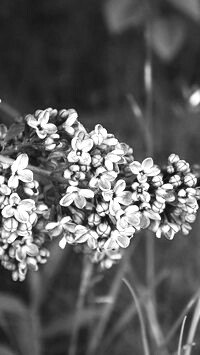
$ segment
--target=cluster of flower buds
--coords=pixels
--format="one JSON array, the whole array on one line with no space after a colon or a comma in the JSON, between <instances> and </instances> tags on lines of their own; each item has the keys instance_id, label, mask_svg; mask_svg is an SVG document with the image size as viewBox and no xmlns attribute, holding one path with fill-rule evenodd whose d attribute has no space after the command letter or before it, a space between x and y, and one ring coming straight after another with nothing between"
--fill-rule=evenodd
<instances>
[{"instance_id":1,"label":"cluster of flower buds","mask_svg":"<svg viewBox=\"0 0 200 355\"><path fill-rule=\"evenodd\" d=\"M197 176L191 172L189 164L172 153L168 159L168 165L162 168L155 165L152 158L147 158L141 163L134 159L132 149L124 143L120 143L116 137L99 124L89 133L78 120L78 115L74 109L58 111L50 108L43 111L38 109L34 115L26 115L24 131L21 135L25 141L25 145L20 141L22 151L13 150L11 157L15 159L11 166L2 164L0 182L1 234L1 264L12 270L14 279L24 279L26 271L29 266L36 270L38 263L43 263L49 254L43 246L47 237L59 239L59 244L62 249L68 244L78 246L78 249L90 255L92 262L98 263L103 267L108 268L121 258L123 249L128 247L135 233L143 229L151 229L159 239L163 235L171 240L178 231L188 235L191 225L195 220L200 197ZM49 181L34 181L31 169L27 169L28 163L28 156L32 165L37 167L37 173Z\"/></svg>"},{"instance_id":2,"label":"cluster of flower buds","mask_svg":"<svg viewBox=\"0 0 200 355\"><path fill-rule=\"evenodd\" d=\"M48 250L43 247L44 241L44 233L42 239L38 233L34 233L34 229L37 230L37 224L43 216L47 215L48 207L43 204L38 202L39 190L38 191L39 183L33 179L33 174L31 170L27 169L28 163L28 158L27 154L20 154L11 166L6 164L2 163L0 167L0 208L1 212L0 216L1 220L0 234L1 232L0 247L0 256L1 264L7 269L11 271L13 280L17 280L24 281L28 268L34 270L38 270L38 263L44 263L49 254Z\"/></svg>"}]
</instances>

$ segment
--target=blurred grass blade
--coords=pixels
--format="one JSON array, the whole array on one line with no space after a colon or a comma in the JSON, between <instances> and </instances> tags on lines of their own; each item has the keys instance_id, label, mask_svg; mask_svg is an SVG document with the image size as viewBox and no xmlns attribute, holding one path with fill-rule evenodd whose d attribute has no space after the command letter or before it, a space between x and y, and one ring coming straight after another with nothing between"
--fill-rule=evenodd
<instances>
[{"instance_id":1,"label":"blurred grass blade","mask_svg":"<svg viewBox=\"0 0 200 355\"><path fill-rule=\"evenodd\" d=\"M114 279L110 288L110 293L109 291L108 297L113 300L113 302L107 303L105 305L103 309L102 310L101 317L96 327L91 335L90 340L88 347L87 355L97 354L96 353L97 349L100 343L107 325L114 307L120 288L121 284L121 280L127 268L128 263L131 255L136 246L136 245L139 240L140 239L136 238L135 239L127 250L125 250L122 260L119 266Z\"/></svg>"},{"instance_id":2,"label":"blurred grass blade","mask_svg":"<svg viewBox=\"0 0 200 355\"><path fill-rule=\"evenodd\" d=\"M41 279L42 287L40 287L40 296L39 294L40 300L39 299L40 305L45 301L45 300L48 295L50 289L52 284L59 272L61 264L66 257L70 249L67 245L64 250L61 250L61 249L58 244L57 240L53 240L49 246L50 255L50 259L48 263L44 265L43 270L41 274Z\"/></svg>"},{"instance_id":3,"label":"blurred grass blade","mask_svg":"<svg viewBox=\"0 0 200 355\"><path fill-rule=\"evenodd\" d=\"M144 353L146 355L150 355L150 353L147 336L146 331L145 324L142 312L140 305L140 303L136 294L132 287L126 278L124 278L122 279L125 284L129 290L133 298L137 311L139 319L141 330L142 341L143 345Z\"/></svg>"},{"instance_id":4,"label":"blurred grass blade","mask_svg":"<svg viewBox=\"0 0 200 355\"><path fill-rule=\"evenodd\" d=\"M156 306L153 298L149 296L146 301L145 304L147 318L149 325L149 329L151 332L152 339L153 339L156 345L157 349L159 349L159 355L169 355L168 349L164 343L164 340L165 338L163 334L162 329L157 316L157 311Z\"/></svg>"},{"instance_id":5,"label":"blurred grass blade","mask_svg":"<svg viewBox=\"0 0 200 355\"><path fill-rule=\"evenodd\" d=\"M55 319L45 326L42 330L42 337L46 340L47 340L53 337L62 336L62 335L66 336L66 334L70 334L75 320L74 317L74 313L71 314L63 315L62 319L61 317ZM102 309L97 309L85 308L80 312L78 322L79 327L84 327L84 326L88 327L91 323L91 325L99 319L101 315Z\"/></svg>"},{"instance_id":6,"label":"blurred grass blade","mask_svg":"<svg viewBox=\"0 0 200 355\"><path fill-rule=\"evenodd\" d=\"M136 306L133 306L132 304L127 306L120 318L116 321L114 325L111 329L107 337L105 338L104 343L104 349L106 350L118 334L122 333L123 331L133 319L137 312ZM153 286L156 288L163 280L165 278L169 275L167 271L162 271L157 277L155 280L155 284ZM148 290L144 289L140 291L140 302L142 305L146 302L148 295Z\"/></svg>"},{"instance_id":7,"label":"blurred grass blade","mask_svg":"<svg viewBox=\"0 0 200 355\"><path fill-rule=\"evenodd\" d=\"M11 350L11 349L6 346L2 345L0 345L0 355L16 355L16 353Z\"/></svg>"},{"instance_id":8,"label":"blurred grass blade","mask_svg":"<svg viewBox=\"0 0 200 355\"><path fill-rule=\"evenodd\" d=\"M169 343L169 342L175 334L177 330L184 318L188 313L191 309L198 298L200 294L200 289L198 289L194 296L191 299L184 308L177 320L175 322L168 334L165 337L164 343L161 345L165 345Z\"/></svg>"},{"instance_id":9,"label":"blurred grass blade","mask_svg":"<svg viewBox=\"0 0 200 355\"><path fill-rule=\"evenodd\" d=\"M23 317L25 317L26 319L28 312L28 308L23 301L17 298L16 297L6 293L0 293L0 314L5 312L8 313Z\"/></svg>"},{"instance_id":10,"label":"blurred grass blade","mask_svg":"<svg viewBox=\"0 0 200 355\"><path fill-rule=\"evenodd\" d=\"M177 354L178 355L182 355L182 348L183 336L185 325L185 321L186 323L187 316L185 316L182 323L181 330L179 338L179 340Z\"/></svg>"},{"instance_id":11,"label":"blurred grass blade","mask_svg":"<svg viewBox=\"0 0 200 355\"><path fill-rule=\"evenodd\" d=\"M69 355L74 355L76 354L78 338L79 331L80 325L80 321L81 313L84 307L85 298L88 290L89 285L93 270L93 265L91 261L88 257L87 255L86 255L83 260L83 266L81 278L80 283L79 292L76 307L74 318L74 322L72 328L70 343L69 350Z\"/></svg>"},{"instance_id":12,"label":"blurred grass blade","mask_svg":"<svg viewBox=\"0 0 200 355\"><path fill-rule=\"evenodd\" d=\"M1 321L0 323L7 335L9 340L12 345L20 355L36 355L40 354L35 350L35 343L36 341L33 332L33 326L31 316L31 312L30 310L23 301L9 294L1 293L0 296L0 317ZM0 355L2 354L0 351Z\"/></svg>"},{"instance_id":13,"label":"blurred grass blade","mask_svg":"<svg viewBox=\"0 0 200 355\"><path fill-rule=\"evenodd\" d=\"M196 305L190 327L187 340L187 347L185 351L185 355L191 355L191 352L197 328L200 318L200 296L199 298Z\"/></svg>"},{"instance_id":14,"label":"blurred grass blade","mask_svg":"<svg viewBox=\"0 0 200 355\"><path fill-rule=\"evenodd\" d=\"M169 2L180 10L186 15L188 16L195 21L199 22L200 20L200 5L199 0L168 0Z\"/></svg>"}]
</instances>

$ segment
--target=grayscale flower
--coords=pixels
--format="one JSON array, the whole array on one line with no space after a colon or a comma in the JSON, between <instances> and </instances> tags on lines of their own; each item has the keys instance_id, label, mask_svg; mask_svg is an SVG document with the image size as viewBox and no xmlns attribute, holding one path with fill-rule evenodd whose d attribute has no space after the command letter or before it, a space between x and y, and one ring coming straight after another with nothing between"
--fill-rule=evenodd
<instances>
[{"instance_id":1,"label":"grayscale flower","mask_svg":"<svg viewBox=\"0 0 200 355\"><path fill-rule=\"evenodd\" d=\"M26 182L24 183L29 183L33 181L33 172L29 169L27 169L28 163L28 155L26 154L20 154L14 162L11 167L11 171L12 173L9 179L8 180L8 187L13 188L17 188L19 184L19 181Z\"/></svg>"},{"instance_id":2,"label":"grayscale flower","mask_svg":"<svg viewBox=\"0 0 200 355\"><path fill-rule=\"evenodd\" d=\"M47 109L48 110L40 111L41 112L37 115L39 116L36 118L32 115L27 115L25 119L26 119L27 124L31 127L35 129L37 136L41 139L47 138L46 137L56 133L57 131L57 127L53 123L49 123L50 115L50 111Z\"/></svg>"},{"instance_id":3,"label":"grayscale flower","mask_svg":"<svg viewBox=\"0 0 200 355\"><path fill-rule=\"evenodd\" d=\"M149 193L148 194L149 187L150 185L146 182L138 183L140 182L134 182L131 186L133 190L132 197L133 201L139 201L148 203L150 201L151 197Z\"/></svg>"},{"instance_id":4,"label":"grayscale flower","mask_svg":"<svg viewBox=\"0 0 200 355\"><path fill-rule=\"evenodd\" d=\"M160 173L160 169L156 166L154 165L153 160L152 158L147 158L141 163L140 163L137 161L133 161L129 166L133 174L137 176L137 180L140 182L147 182L148 177L153 177L159 174Z\"/></svg>"},{"instance_id":5,"label":"grayscale flower","mask_svg":"<svg viewBox=\"0 0 200 355\"><path fill-rule=\"evenodd\" d=\"M60 201L60 205L65 207L69 206L73 203L79 208L81 209L85 207L86 205L86 199L90 199L94 197L94 193L92 190L88 189L81 189L77 187L73 186L69 186L66 191L66 194L62 197Z\"/></svg>"}]
</instances>

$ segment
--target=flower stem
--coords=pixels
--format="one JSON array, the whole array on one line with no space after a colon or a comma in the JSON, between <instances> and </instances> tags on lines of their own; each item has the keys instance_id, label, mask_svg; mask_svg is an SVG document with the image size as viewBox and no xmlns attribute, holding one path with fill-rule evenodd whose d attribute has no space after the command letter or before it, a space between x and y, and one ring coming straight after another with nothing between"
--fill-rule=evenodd
<instances>
[{"instance_id":1,"label":"flower stem","mask_svg":"<svg viewBox=\"0 0 200 355\"><path fill-rule=\"evenodd\" d=\"M77 301L75 314L74 319L74 323L72 328L71 343L70 341L69 355L75 355L77 350L79 330L80 328L80 319L84 306L85 298L88 290L89 282L90 282L93 268L93 265L86 255L84 259L84 262L82 274L82 279L81 277L79 292Z\"/></svg>"}]
</instances>

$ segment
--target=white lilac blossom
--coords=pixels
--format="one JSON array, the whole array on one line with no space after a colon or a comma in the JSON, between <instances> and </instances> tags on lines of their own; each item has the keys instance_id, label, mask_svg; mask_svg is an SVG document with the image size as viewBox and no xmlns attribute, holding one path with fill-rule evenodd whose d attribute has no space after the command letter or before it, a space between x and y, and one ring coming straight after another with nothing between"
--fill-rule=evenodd
<instances>
[{"instance_id":1,"label":"white lilac blossom","mask_svg":"<svg viewBox=\"0 0 200 355\"><path fill-rule=\"evenodd\" d=\"M18 156L13 162L11 166L6 168L5 167L1 169L0 181L0 215L1 221L0 232L1 236L0 243L0 256L1 264L7 269L12 271L12 276L14 280L24 281L28 269L38 270L38 264L44 263L49 255L49 253L47 249L43 247L44 241L44 235L42 236L37 230L37 224L40 223L48 208L48 207L43 204L46 208L41 209L42 203L39 204L37 199L33 199L38 195L34 190L39 187L39 183L33 179L33 172L28 167L28 155L23 153Z\"/></svg>"},{"instance_id":2,"label":"white lilac blossom","mask_svg":"<svg viewBox=\"0 0 200 355\"><path fill-rule=\"evenodd\" d=\"M153 231L158 239L164 236L171 241L177 232L188 234L196 218L200 197L200 169L191 170L190 164L175 154L170 155L166 166L158 167L150 156L140 162L134 159L133 150L126 143L120 143L118 139L98 123L90 133L79 121L77 112L73 109L59 111L49 108L45 110L37 110L34 114L25 116L24 127L19 136L9 142L6 138L7 128L0 125L0 144L4 152L0 159L0 256L1 264L12 272L13 279L23 281L28 269L37 270L39 265L45 263L50 254L44 244L56 237L62 250L68 244L89 255L92 262L99 264L102 268L109 268L122 257L124 249L128 248L136 233L145 229Z\"/></svg>"},{"instance_id":3,"label":"white lilac blossom","mask_svg":"<svg viewBox=\"0 0 200 355\"><path fill-rule=\"evenodd\" d=\"M39 138L42 139L46 138L46 137L56 133L57 132L57 128L55 124L51 123L49 123L50 115L50 113L48 109L47 110L38 112L37 118L31 115L26 116L26 118L27 124L35 130Z\"/></svg>"}]
</instances>

